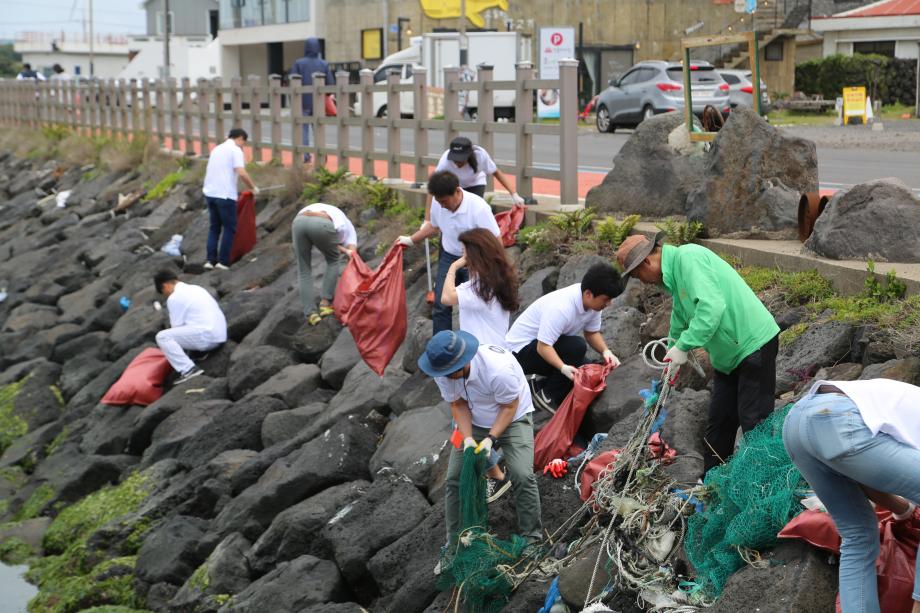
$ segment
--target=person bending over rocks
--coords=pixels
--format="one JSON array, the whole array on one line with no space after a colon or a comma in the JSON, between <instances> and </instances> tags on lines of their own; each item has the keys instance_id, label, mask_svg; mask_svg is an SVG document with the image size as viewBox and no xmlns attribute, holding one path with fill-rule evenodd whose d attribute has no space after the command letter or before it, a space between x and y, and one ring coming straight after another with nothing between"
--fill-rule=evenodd
<instances>
[{"instance_id":1,"label":"person bending over rocks","mask_svg":"<svg viewBox=\"0 0 920 613\"><path fill-rule=\"evenodd\" d=\"M156 342L165 355L173 369L181 375L176 384L181 384L203 373L187 355L185 351L210 351L227 341L227 321L217 302L203 287L179 281L175 273L171 271L161 271L155 275L154 280L156 291L165 297L170 320L171 327L156 334Z\"/></svg>"},{"instance_id":2,"label":"person bending over rocks","mask_svg":"<svg viewBox=\"0 0 920 613\"><path fill-rule=\"evenodd\" d=\"M715 373L706 434L705 471L727 460L733 452L738 426L747 433L774 411L775 386L779 328L773 317L737 272L717 254L699 245L689 244L678 247L659 244L662 234L651 240L642 235L633 235L625 239L615 255L625 275L632 275L647 284L660 284L674 298L670 322L667 379L673 385L680 367L686 363L690 349L701 347L707 351Z\"/></svg>"},{"instance_id":3,"label":"person bending over rocks","mask_svg":"<svg viewBox=\"0 0 920 613\"><path fill-rule=\"evenodd\" d=\"M354 226L344 213L337 207L321 203L313 203L300 210L292 222L292 238L297 257L300 298L309 325L316 325L322 318L334 313L332 302L334 298L337 284L347 257L356 249L357 238ZM323 279L318 312L315 303L312 270L312 249L314 245L326 259L326 267Z\"/></svg>"},{"instance_id":4,"label":"person bending over rocks","mask_svg":"<svg viewBox=\"0 0 920 613\"><path fill-rule=\"evenodd\" d=\"M893 512L895 521L905 521L915 515L915 502L920 501L920 387L885 378L858 381L816 381L805 396L795 404L786 417L783 429L783 441L788 454L830 514L841 537L839 573L839 593L843 613L881 613L877 587L876 564L880 549L878 519L869 499ZM920 613L920 556L918 556L913 591L913 613Z\"/></svg>"},{"instance_id":5,"label":"person bending over rocks","mask_svg":"<svg viewBox=\"0 0 920 613\"><path fill-rule=\"evenodd\" d=\"M601 311L624 290L619 273L610 264L595 264L588 269L581 282L557 290L539 298L518 317L506 336L506 346L512 351L526 373L545 376L543 380L530 379L534 402L541 409L554 412L572 388L575 370L584 364L588 345L601 354L608 365L617 367L620 361L607 346L601 331Z\"/></svg>"}]
</instances>

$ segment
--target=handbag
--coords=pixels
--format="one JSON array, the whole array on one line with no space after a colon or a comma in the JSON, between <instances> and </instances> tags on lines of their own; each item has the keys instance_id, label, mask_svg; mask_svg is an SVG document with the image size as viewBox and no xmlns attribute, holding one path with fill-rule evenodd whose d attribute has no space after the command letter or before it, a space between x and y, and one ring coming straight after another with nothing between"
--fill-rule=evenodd
<instances>
[{"instance_id":1,"label":"handbag","mask_svg":"<svg viewBox=\"0 0 920 613\"><path fill-rule=\"evenodd\" d=\"M335 99L332 94L326 94L325 99L325 116L332 117L337 116L337 109Z\"/></svg>"}]
</instances>

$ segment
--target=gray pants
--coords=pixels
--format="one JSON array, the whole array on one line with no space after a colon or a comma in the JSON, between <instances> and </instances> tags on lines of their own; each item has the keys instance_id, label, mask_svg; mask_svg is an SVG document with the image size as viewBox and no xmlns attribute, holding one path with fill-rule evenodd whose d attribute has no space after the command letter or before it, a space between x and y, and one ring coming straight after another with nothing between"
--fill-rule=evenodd
<instances>
[{"instance_id":1,"label":"gray pants","mask_svg":"<svg viewBox=\"0 0 920 613\"><path fill-rule=\"evenodd\" d=\"M300 299L306 316L316 309L311 260L313 246L317 248L325 258L327 264L322 283L321 298L333 301L338 280L346 261L345 255L338 250L340 243L332 221L324 217L297 215L292 223L292 237L298 265Z\"/></svg>"},{"instance_id":2,"label":"gray pants","mask_svg":"<svg viewBox=\"0 0 920 613\"><path fill-rule=\"evenodd\" d=\"M518 531L523 536L542 537L541 507L538 488L533 468L534 456L534 443L533 424L531 416L527 416L509 425L498 441L501 447L509 476L512 482L512 493L514 498L517 517ZM445 488L445 507L448 543L459 529L460 515L459 483L463 460L463 451L453 448L450 455ZM473 426L473 437L479 442L488 435L488 429Z\"/></svg>"}]
</instances>

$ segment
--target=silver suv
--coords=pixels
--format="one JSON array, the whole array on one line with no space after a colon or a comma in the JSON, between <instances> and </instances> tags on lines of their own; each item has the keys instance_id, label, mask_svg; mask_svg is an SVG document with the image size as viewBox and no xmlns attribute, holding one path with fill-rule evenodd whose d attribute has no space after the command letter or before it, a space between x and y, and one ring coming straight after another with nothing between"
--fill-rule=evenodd
<instances>
[{"instance_id":1,"label":"silver suv","mask_svg":"<svg viewBox=\"0 0 920 613\"><path fill-rule=\"evenodd\" d=\"M730 105L732 109L740 105L741 106L753 107L753 78L751 70L727 69L719 69L718 71L722 77L728 84L730 88ZM768 114L772 105L767 91L767 87L763 80L761 80L761 114Z\"/></svg>"},{"instance_id":2,"label":"silver suv","mask_svg":"<svg viewBox=\"0 0 920 613\"><path fill-rule=\"evenodd\" d=\"M644 61L635 65L620 78L611 80L608 88L599 95L596 109L596 127L601 132L614 132L617 127L634 127L645 119L661 113L684 109L683 66L680 62ZM724 115L730 113L729 98L729 86L710 63L703 61L692 61L691 66L691 88L693 111L699 117L706 106L712 105Z\"/></svg>"}]
</instances>

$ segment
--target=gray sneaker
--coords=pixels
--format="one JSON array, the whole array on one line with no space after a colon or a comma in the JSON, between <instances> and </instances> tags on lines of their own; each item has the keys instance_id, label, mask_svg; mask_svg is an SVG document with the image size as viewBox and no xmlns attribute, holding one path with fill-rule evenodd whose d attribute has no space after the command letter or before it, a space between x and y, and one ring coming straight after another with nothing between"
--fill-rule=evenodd
<instances>
[{"instance_id":1,"label":"gray sneaker","mask_svg":"<svg viewBox=\"0 0 920 613\"><path fill-rule=\"evenodd\" d=\"M204 374L204 371L200 368L194 365L192 369L185 373L176 381L175 385L179 385L184 383L197 376Z\"/></svg>"},{"instance_id":2,"label":"gray sneaker","mask_svg":"<svg viewBox=\"0 0 920 613\"><path fill-rule=\"evenodd\" d=\"M511 488L512 484L510 479L506 473L504 478L500 480L492 479L488 479L487 484L487 503L491 503L497 500Z\"/></svg>"}]
</instances>

